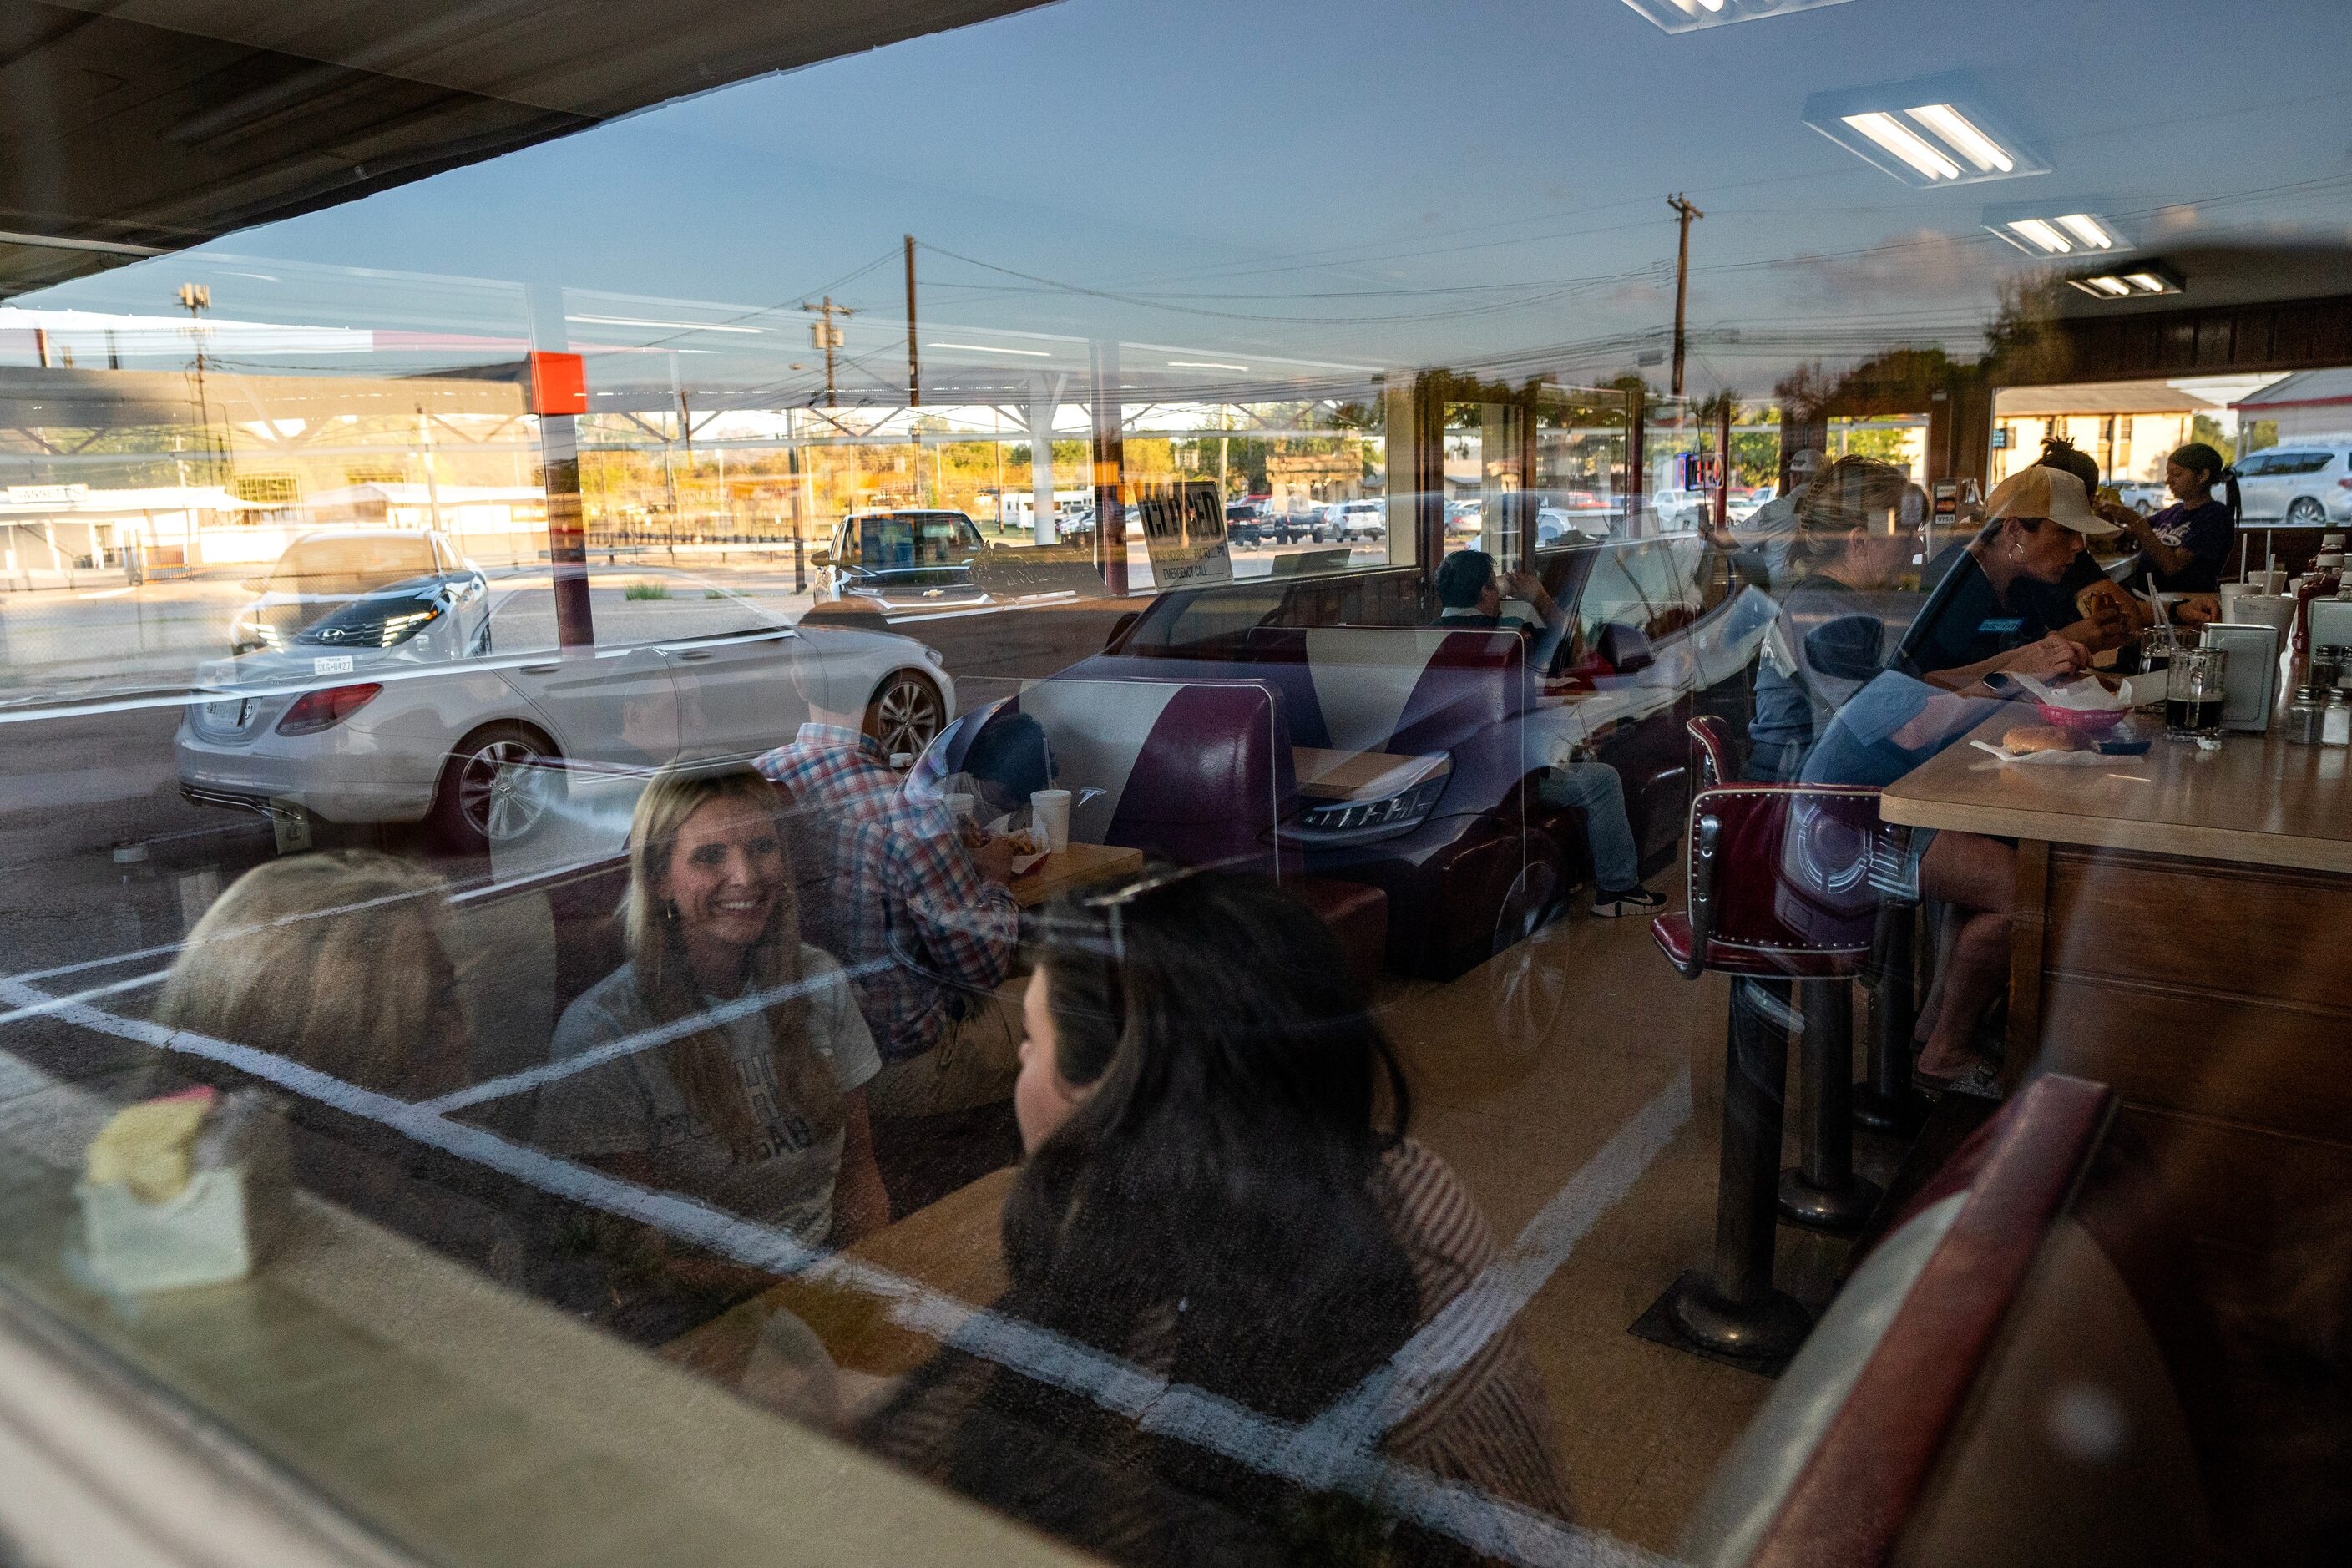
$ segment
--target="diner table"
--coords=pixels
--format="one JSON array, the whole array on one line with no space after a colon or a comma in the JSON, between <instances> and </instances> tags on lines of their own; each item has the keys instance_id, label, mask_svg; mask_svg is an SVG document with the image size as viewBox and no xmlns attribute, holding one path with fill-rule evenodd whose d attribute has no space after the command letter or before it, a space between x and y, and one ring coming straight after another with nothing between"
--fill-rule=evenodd
<instances>
[{"instance_id":1,"label":"diner table","mask_svg":"<svg viewBox=\"0 0 2352 1568\"><path fill-rule=\"evenodd\" d=\"M785 1278L662 1347L663 1358L730 1386L740 1380L762 1330L777 1310L793 1311L816 1333L838 1365L872 1375L891 1376L912 1371L939 1352L939 1341L890 1321L883 1302L874 1296L814 1280ZM985 1306L1002 1294L1006 1285L1000 1239L1001 1214L1019 1168L1007 1165L860 1239L846 1249L846 1255L973 1306Z\"/></svg>"},{"instance_id":2,"label":"diner table","mask_svg":"<svg viewBox=\"0 0 2352 1568\"><path fill-rule=\"evenodd\" d=\"M2063 1072L2111 1085L2194 1239L2234 1254L2268 1252L2291 1241L2352 1189L2352 750L2288 745L2275 722L2270 733L2226 733L2213 750L2157 735L2147 752L2075 764L2002 763L1965 742L1949 747L1884 791L1881 816L1893 824L2012 838L2018 847L2003 1076L2012 1089L2038 1073ZM2027 712L2014 706L1989 719L1969 739L1992 742Z\"/></svg>"},{"instance_id":3,"label":"diner table","mask_svg":"<svg viewBox=\"0 0 2352 1568\"><path fill-rule=\"evenodd\" d=\"M1129 877L1142 869L1142 851L1128 847L1094 845L1073 842L1063 849L1050 852L1014 875L1008 886L1020 908L1038 907L1063 893L1076 889Z\"/></svg>"}]
</instances>

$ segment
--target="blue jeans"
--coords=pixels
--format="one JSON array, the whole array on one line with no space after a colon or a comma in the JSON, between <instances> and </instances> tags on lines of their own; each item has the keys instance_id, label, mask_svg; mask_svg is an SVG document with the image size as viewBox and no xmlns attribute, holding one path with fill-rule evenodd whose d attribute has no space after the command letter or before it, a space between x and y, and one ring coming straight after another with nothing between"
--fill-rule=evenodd
<instances>
[{"instance_id":1,"label":"blue jeans","mask_svg":"<svg viewBox=\"0 0 2352 1568\"><path fill-rule=\"evenodd\" d=\"M1635 888L1640 882L1638 850L1625 808L1622 783L1616 770L1606 763L1581 762L1551 768L1538 785L1539 797L1548 804L1579 810L1584 815L1586 836L1598 889L1619 893Z\"/></svg>"}]
</instances>

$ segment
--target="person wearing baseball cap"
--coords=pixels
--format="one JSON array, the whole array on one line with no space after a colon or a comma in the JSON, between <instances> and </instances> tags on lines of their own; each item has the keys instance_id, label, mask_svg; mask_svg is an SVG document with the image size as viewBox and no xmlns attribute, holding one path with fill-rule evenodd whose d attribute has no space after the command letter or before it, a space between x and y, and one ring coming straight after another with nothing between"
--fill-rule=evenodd
<instances>
[{"instance_id":1,"label":"person wearing baseball cap","mask_svg":"<svg viewBox=\"0 0 2352 1568\"><path fill-rule=\"evenodd\" d=\"M1988 499L1988 523L1973 540L1950 547L1927 566L1928 598L1900 646L1899 665L1933 685L1966 691L1993 674L2017 673L2049 679L2085 668L2091 654L2130 639L2133 624L2114 605L2097 600L2084 618L2054 629L2045 618L2048 598L2034 588L2063 581L2088 539L2113 536L2121 531L2094 511L2081 479L2062 469L2036 465L2010 477Z\"/></svg>"}]
</instances>

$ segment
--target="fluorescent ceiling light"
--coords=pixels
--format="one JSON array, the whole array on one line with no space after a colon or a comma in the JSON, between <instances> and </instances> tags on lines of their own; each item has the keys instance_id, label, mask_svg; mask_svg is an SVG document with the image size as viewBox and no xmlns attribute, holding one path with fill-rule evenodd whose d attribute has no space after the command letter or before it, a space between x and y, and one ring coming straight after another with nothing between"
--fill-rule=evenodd
<instances>
[{"instance_id":1,"label":"fluorescent ceiling light","mask_svg":"<svg viewBox=\"0 0 2352 1568\"><path fill-rule=\"evenodd\" d=\"M1245 364L1213 362L1177 361L1172 360L1166 362L1170 367L1215 369L1244 373L1248 372L1251 367Z\"/></svg>"},{"instance_id":2,"label":"fluorescent ceiling light","mask_svg":"<svg viewBox=\"0 0 2352 1568\"><path fill-rule=\"evenodd\" d=\"M1957 164L1885 111L1874 111L1842 117L1843 122L1930 180L1958 177L1960 171Z\"/></svg>"},{"instance_id":3,"label":"fluorescent ceiling light","mask_svg":"<svg viewBox=\"0 0 2352 1568\"><path fill-rule=\"evenodd\" d=\"M2008 152L1948 103L1936 103L1910 109L1907 112L1969 159L1979 172L2012 173L2016 163Z\"/></svg>"},{"instance_id":4,"label":"fluorescent ceiling light","mask_svg":"<svg viewBox=\"0 0 2352 1568\"><path fill-rule=\"evenodd\" d=\"M939 342L929 343L928 348L959 350L985 353L1017 355L1026 357L1053 357L1049 352L1011 348L1000 345L983 345L958 342Z\"/></svg>"},{"instance_id":5,"label":"fluorescent ceiling light","mask_svg":"<svg viewBox=\"0 0 2352 1568\"><path fill-rule=\"evenodd\" d=\"M2116 242L2098 222L2088 214L2076 213L2059 216L2055 221L2088 246L2099 249L2110 249Z\"/></svg>"},{"instance_id":6,"label":"fluorescent ceiling light","mask_svg":"<svg viewBox=\"0 0 2352 1568\"><path fill-rule=\"evenodd\" d=\"M2135 272L2125 275L2126 280L2147 292L2162 293L2167 291L2168 285L2164 279L2153 274L2146 272Z\"/></svg>"},{"instance_id":7,"label":"fluorescent ceiling light","mask_svg":"<svg viewBox=\"0 0 2352 1568\"><path fill-rule=\"evenodd\" d=\"M582 323L637 326L688 331L725 332L759 335L763 330L747 326L634 318L591 314L566 315L566 321Z\"/></svg>"},{"instance_id":8,"label":"fluorescent ceiling light","mask_svg":"<svg viewBox=\"0 0 2352 1568\"><path fill-rule=\"evenodd\" d=\"M2088 281L2092 287L2111 297L2127 296L2132 290L2121 279L2103 275L2090 278Z\"/></svg>"},{"instance_id":9,"label":"fluorescent ceiling light","mask_svg":"<svg viewBox=\"0 0 2352 1568\"><path fill-rule=\"evenodd\" d=\"M2073 247L2070 242L2047 222L2038 218L2010 222L2006 226L2032 242L2045 253L2054 255L2070 253Z\"/></svg>"},{"instance_id":10,"label":"fluorescent ceiling light","mask_svg":"<svg viewBox=\"0 0 2352 1568\"><path fill-rule=\"evenodd\" d=\"M1622 0L1624 4L1663 31L1676 34L1738 23L1766 20L1826 5L1844 4L1847 0Z\"/></svg>"}]
</instances>

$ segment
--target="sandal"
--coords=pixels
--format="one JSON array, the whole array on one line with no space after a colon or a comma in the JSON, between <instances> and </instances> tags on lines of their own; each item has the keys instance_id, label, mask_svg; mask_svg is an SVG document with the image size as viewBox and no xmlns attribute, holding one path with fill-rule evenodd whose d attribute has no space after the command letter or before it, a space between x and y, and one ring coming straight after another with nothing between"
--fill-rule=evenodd
<instances>
[{"instance_id":1,"label":"sandal","mask_svg":"<svg viewBox=\"0 0 2352 1568\"><path fill-rule=\"evenodd\" d=\"M1998 1101L2006 1097L2000 1069L1989 1061L1978 1057L1958 1074L1944 1078L1930 1074L1915 1066L1912 1072L1912 1084L1915 1090L1932 1100L1947 1093L1955 1093Z\"/></svg>"}]
</instances>

